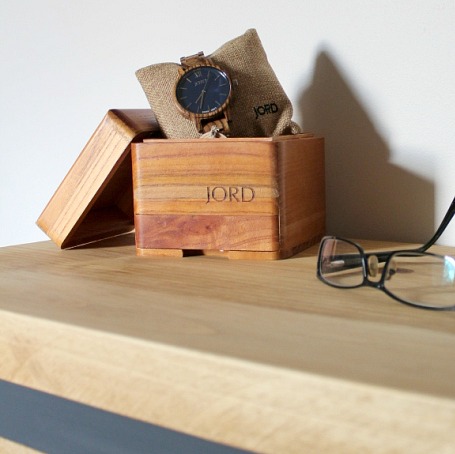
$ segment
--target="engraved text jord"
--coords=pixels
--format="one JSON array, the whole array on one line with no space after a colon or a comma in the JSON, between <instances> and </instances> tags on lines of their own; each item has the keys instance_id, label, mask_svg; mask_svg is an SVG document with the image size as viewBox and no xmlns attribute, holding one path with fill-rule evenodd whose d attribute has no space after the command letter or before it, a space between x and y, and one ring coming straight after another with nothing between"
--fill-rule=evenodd
<instances>
[{"instance_id":1,"label":"engraved text jord","mask_svg":"<svg viewBox=\"0 0 455 454\"><path fill-rule=\"evenodd\" d=\"M255 197L255 192L254 188L247 186L216 186L212 187L208 186L206 189L207 199L206 203L213 202L252 202Z\"/></svg>"}]
</instances>

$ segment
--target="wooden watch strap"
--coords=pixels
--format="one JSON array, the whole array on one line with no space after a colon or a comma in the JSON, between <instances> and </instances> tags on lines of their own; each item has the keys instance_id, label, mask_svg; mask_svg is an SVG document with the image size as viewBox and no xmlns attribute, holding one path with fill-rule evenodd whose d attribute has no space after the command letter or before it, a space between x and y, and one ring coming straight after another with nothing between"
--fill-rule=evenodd
<instances>
[{"instance_id":1,"label":"wooden watch strap","mask_svg":"<svg viewBox=\"0 0 455 454\"><path fill-rule=\"evenodd\" d=\"M227 117L223 117L215 120L213 120L206 124L202 127L202 133L207 133L211 131L212 127L216 128L225 135L228 135L230 131Z\"/></svg>"},{"instance_id":2,"label":"wooden watch strap","mask_svg":"<svg viewBox=\"0 0 455 454\"><path fill-rule=\"evenodd\" d=\"M180 61L181 65L185 70L193 66L207 64L212 64L211 60L209 58L205 57L203 52L201 51L196 54L189 56L185 57L181 57Z\"/></svg>"}]
</instances>

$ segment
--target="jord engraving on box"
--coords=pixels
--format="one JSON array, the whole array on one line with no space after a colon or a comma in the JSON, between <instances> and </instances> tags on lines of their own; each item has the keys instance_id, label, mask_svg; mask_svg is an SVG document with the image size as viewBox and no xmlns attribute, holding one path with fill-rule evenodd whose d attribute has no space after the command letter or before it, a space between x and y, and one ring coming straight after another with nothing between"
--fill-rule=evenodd
<instances>
[{"instance_id":1,"label":"jord engraving on box","mask_svg":"<svg viewBox=\"0 0 455 454\"><path fill-rule=\"evenodd\" d=\"M255 191L253 187L247 186L215 186L213 187L207 186L206 190L207 192L207 199L206 203L213 202L239 202L248 203L253 201L255 197Z\"/></svg>"}]
</instances>

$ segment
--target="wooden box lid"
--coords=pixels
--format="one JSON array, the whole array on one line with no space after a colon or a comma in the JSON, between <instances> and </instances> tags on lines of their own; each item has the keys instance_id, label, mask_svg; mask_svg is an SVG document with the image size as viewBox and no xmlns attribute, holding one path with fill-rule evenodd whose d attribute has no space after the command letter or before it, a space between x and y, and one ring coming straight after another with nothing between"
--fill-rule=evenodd
<instances>
[{"instance_id":1,"label":"wooden box lid","mask_svg":"<svg viewBox=\"0 0 455 454\"><path fill-rule=\"evenodd\" d=\"M61 248L73 247L129 232L134 231L134 215L132 186L131 143L152 136L160 136L160 131L153 112L149 109L114 109L108 111L62 182L37 220L37 225Z\"/></svg>"}]
</instances>

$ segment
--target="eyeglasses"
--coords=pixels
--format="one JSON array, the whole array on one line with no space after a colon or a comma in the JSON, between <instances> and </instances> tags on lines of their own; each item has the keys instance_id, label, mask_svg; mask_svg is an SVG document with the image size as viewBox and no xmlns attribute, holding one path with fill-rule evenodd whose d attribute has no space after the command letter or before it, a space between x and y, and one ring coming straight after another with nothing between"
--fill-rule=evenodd
<instances>
[{"instance_id":1,"label":"eyeglasses","mask_svg":"<svg viewBox=\"0 0 455 454\"><path fill-rule=\"evenodd\" d=\"M423 245L415 249L365 253L362 247L353 241L332 236L327 236L322 239L319 250L317 269L317 277L324 283L337 288L349 289L365 286L369 286L383 291L388 295L398 301L416 307L437 310L444 310L455 309L455 258L447 255L440 255L426 252L440 237L455 214L455 197L440 225L431 239Z\"/></svg>"}]
</instances>

